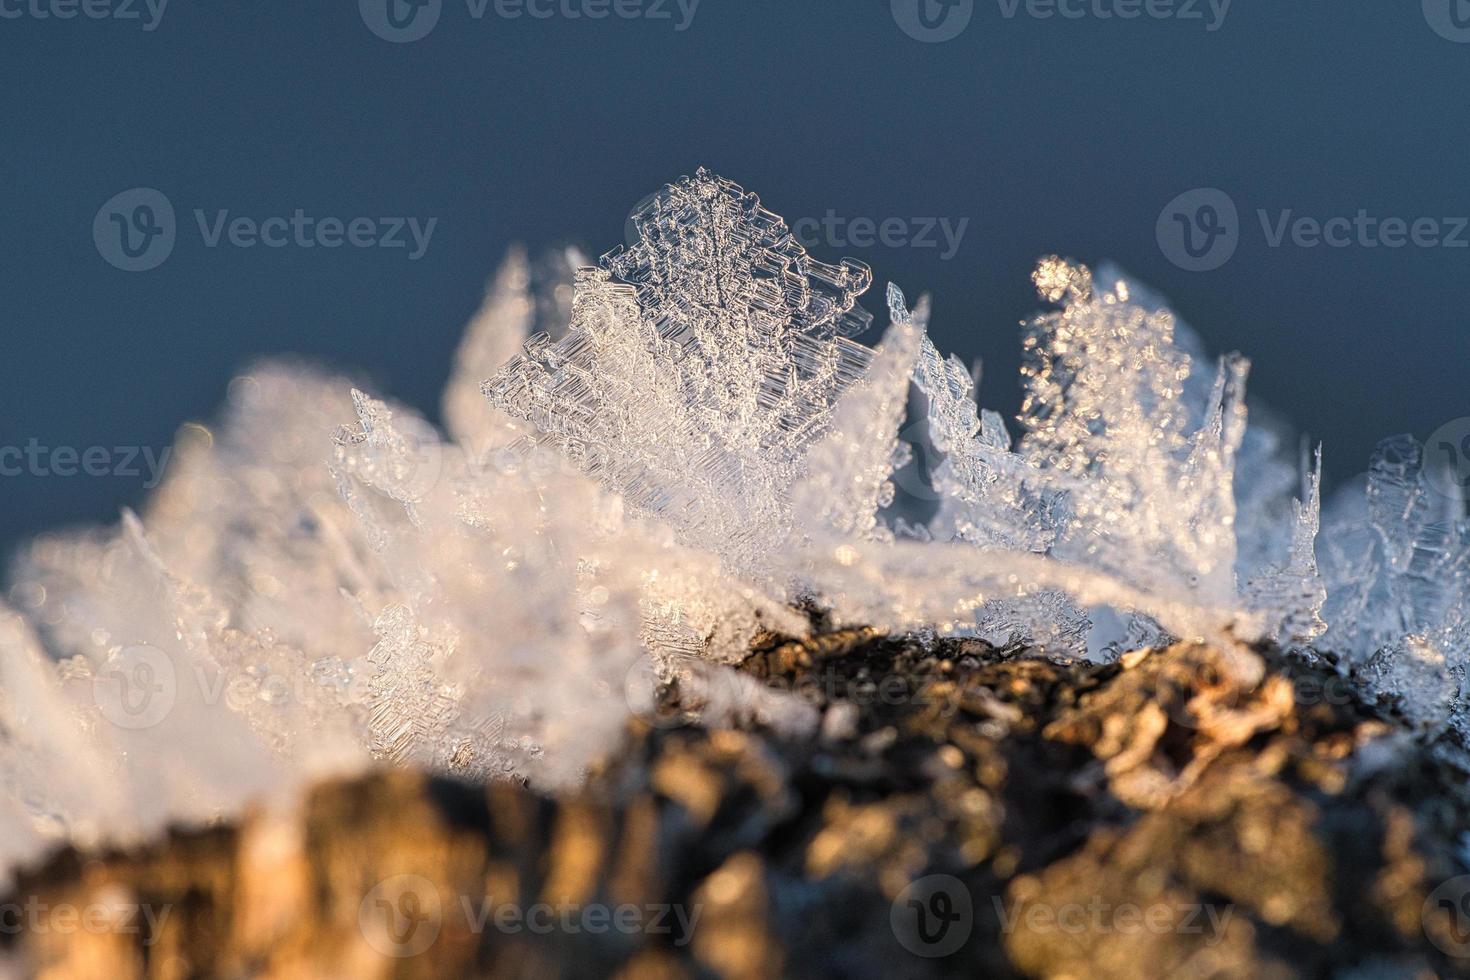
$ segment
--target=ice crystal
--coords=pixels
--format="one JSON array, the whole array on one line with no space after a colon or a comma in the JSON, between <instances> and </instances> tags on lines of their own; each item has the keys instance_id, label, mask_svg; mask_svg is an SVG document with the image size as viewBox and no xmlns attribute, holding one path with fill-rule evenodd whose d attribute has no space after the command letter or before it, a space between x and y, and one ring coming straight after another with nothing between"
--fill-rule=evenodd
<instances>
[{"instance_id":1,"label":"ice crystal","mask_svg":"<svg viewBox=\"0 0 1470 980\"><path fill-rule=\"evenodd\" d=\"M1190 431L1190 411L1183 397L1191 358L1173 343L1173 317L1166 311L1150 311L1130 302L1126 292L1094 292L1090 275L1054 258L1038 266L1036 284L1046 298L1068 300L1061 311L1035 318L1026 332L1021 452L1046 485L1061 494L1053 555L1091 566L1137 586L1166 593L1182 587L1212 603L1226 604L1234 599L1233 460L1246 428L1242 396L1247 363L1235 357L1221 360L1202 426Z\"/></svg>"},{"instance_id":2,"label":"ice crystal","mask_svg":"<svg viewBox=\"0 0 1470 980\"><path fill-rule=\"evenodd\" d=\"M1428 472L1422 445L1406 434L1383 441L1375 450L1364 485L1341 490L1327 516L1323 554L1328 590L1326 617L1331 625L1321 644L1365 666L1365 672L1383 694L1400 697L1410 714L1434 719L1433 703L1446 700L1453 704L1458 724L1469 729L1461 692L1470 648L1470 522L1466 521L1465 502L1458 494L1446 494Z\"/></svg>"},{"instance_id":3,"label":"ice crystal","mask_svg":"<svg viewBox=\"0 0 1470 980\"><path fill-rule=\"evenodd\" d=\"M488 287L483 304L469 324L455 357L454 367L441 404L448 435L476 456L506 442L503 429L506 417L487 411L480 386L520 350L531 335L544 335L549 339L558 339L565 334L570 320L575 270L586 264L581 252L572 247L552 252L533 264L524 249L515 246L509 253Z\"/></svg>"},{"instance_id":4,"label":"ice crystal","mask_svg":"<svg viewBox=\"0 0 1470 980\"><path fill-rule=\"evenodd\" d=\"M892 532L879 522L879 511L893 502L896 491L890 478L894 471L908 462L910 447L898 438L905 415L911 378L922 346L928 344L925 332L930 306L925 298L911 314L899 288L889 285L888 299L892 323L863 378L843 395L836 405L830 432L810 450L806 463L807 475L796 494L799 515L813 533L885 538Z\"/></svg>"},{"instance_id":5,"label":"ice crystal","mask_svg":"<svg viewBox=\"0 0 1470 980\"><path fill-rule=\"evenodd\" d=\"M818 261L752 193L702 170L667 187L631 217L637 240L586 269L570 249L533 264L515 250L494 279L459 351L443 401L444 434L410 410L302 365L266 364L235 379L220 424L181 429L168 479L142 512L111 529L42 536L19 558L0 629L0 868L56 840L127 836L171 820L207 820L262 795L285 793L322 774L376 763L418 766L469 778L516 777L552 789L573 785L662 688L678 688L680 709L706 724L758 724L805 738L820 724L811 708L729 669L759 631L799 635L813 606L833 622L930 636L953 632L1062 657L1107 656L1176 636L1218 642L1239 680L1252 682L1263 665L1239 643L1268 638L1307 657L1327 651L1420 724L1470 726L1462 689L1470 643L1470 529L1462 496L1442 493L1410 437L1383 443L1364 482L1321 512L1321 469L1287 459L1294 437L1244 407L1245 360L1234 354L1215 361L1161 300L1116 270L1044 258L1033 282L1053 310L1027 322L1020 428L979 406L974 374L929 341L927 299L910 311L897 287L887 289L891 325L875 350L853 339L871 320L857 303L872 277L861 263ZM903 433L914 425L930 433L936 513L925 523L895 518L895 474L913 465Z\"/></svg>"},{"instance_id":6,"label":"ice crystal","mask_svg":"<svg viewBox=\"0 0 1470 980\"><path fill-rule=\"evenodd\" d=\"M756 196L702 171L667 188L632 217L639 241L602 257L601 268L579 273L570 334L555 344L538 337L484 389L495 407L533 424L589 473L635 508L671 524L686 543L721 555L734 570L767 571L773 547L791 532L788 490L803 472L806 449L826 430L835 400L866 368L872 352L846 337L865 328L870 317L854 304L872 278L861 263L824 264L809 257L780 218L760 206Z\"/></svg>"},{"instance_id":7,"label":"ice crystal","mask_svg":"<svg viewBox=\"0 0 1470 980\"><path fill-rule=\"evenodd\" d=\"M1319 573L1316 557L1316 541L1320 527L1321 497L1321 452L1319 448L1314 469L1307 477L1302 500L1294 501L1294 517L1291 531L1289 554L1284 563L1270 567L1246 585L1244 600L1246 604L1266 612L1274 641L1280 646L1296 650L1308 650L1327 627L1320 614L1326 599L1326 588Z\"/></svg>"},{"instance_id":8,"label":"ice crystal","mask_svg":"<svg viewBox=\"0 0 1470 980\"><path fill-rule=\"evenodd\" d=\"M1026 460L1012 451L1012 439L1001 417L993 411L977 409L971 374L957 358L944 359L926 339L915 371L915 382L927 397L929 434L937 450L945 455L934 474L934 485L940 496L940 507L931 526L934 533L982 547L1045 554L1056 539L1057 527L1051 510L1056 500L1045 495L1038 479L1032 479Z\"/></svg>"}]
</instances>

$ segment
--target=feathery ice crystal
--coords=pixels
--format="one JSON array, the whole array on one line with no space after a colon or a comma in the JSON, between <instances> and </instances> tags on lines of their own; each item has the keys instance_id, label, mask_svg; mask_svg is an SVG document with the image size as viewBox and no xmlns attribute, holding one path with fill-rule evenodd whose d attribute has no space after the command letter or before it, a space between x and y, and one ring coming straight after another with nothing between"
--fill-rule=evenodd
<instances>
[{"instance_id":1,"label":"feathery ice crystal","mask_svg":"<svg viewBox=\"0 0 1470 980\"><path fill-rule=\"evenodd\" d=\"M588 267L570 250L536 264L513 252L468 331L443 402L448 439L411 412L300 365L265 364L234 381L220 426L183 429L169 478L140 518L126 513L119 528L42 536L19 557L0 624L0 868L56 839L132 835L171 819L211 819L252 797L288 793L314 777L386 760L476 778L515 776L552 789L573 784L618 735L644 684L678 674L708 692L706 722L742 713L801 731L815 724L803 703L750 686L727 669L759 631L801 633L806 602L841 622L904 631L971 635L1061 656L1106 656L1173 637L1211 639L1234 651L1244 678L1260 666L1242 644L1268 638L1307 657L1329 652L1427 726L1467 726L1461 695L1470 635L1470 532L1463 498L1437 493L1419 445L1407 436L1383 443L1365 480L1320 513L1320 469L1286 457L1277 427L1246 422L1244 358L1206 359L1196 338L1155 296L1117 271L1043 259L1034 283L1055 309L1028 323L1019 439L976 401L971 372L928 340L928 300L910 310L897 286L886 291L890 324L875 350L851 339L871 322L857 301L872 279L862 263L811 258L780 219L737 185L702 171L668 187L632 216L639 240ZM939 508L927 522L892 519L896 470L910 462L904 424L924 426L943 458L931 470ZM922 418L907 418L911 390L921 395Z\"/></svg>"}]
</instances>

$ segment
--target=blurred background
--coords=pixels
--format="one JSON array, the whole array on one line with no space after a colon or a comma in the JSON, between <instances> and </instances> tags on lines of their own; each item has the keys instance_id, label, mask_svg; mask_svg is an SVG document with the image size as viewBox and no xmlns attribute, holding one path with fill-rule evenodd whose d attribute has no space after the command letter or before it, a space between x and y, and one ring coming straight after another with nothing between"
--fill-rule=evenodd
<instances>
[{"instance_id":1,"label":"blurred background","mask_svg":"<svg viewBox=\"0 0 1470 980\"><path fill-rule=\"evenodd\" d=\"M128 448L161 454L183 422L212 418L233 376L259 356L288 351L333 365L434 416L460 330L509 244L580 244L595 255L622 242L628 210L665 182L704 165L760 194L821 259L850 255L870 263L880 284L865 304L880 311L882 281L934 295L936 344L986 364L981 403L1014 415L1018 402L1018 321L1039 307L1027 277L1037 257L1054 251L1094 263L1109 258L1168 296L1214 352L1239 348L1253 359L1252 391L1325 446L1330 481L1361 472L1377 439L1403 431L1423 437L1470 411L1466 389L1470 187L1463 174L1470 143L1470 4L1457 0L1344 5L1340 0L825 0L337 0L312 3L161 0L0 0L0 61L6 72L0 163L0 448L0 550L48 527L109 520L145 496L146 464L121 465ZM107 450L107 476L67 475L63 448Z\"/></svg>"}]
</instances>

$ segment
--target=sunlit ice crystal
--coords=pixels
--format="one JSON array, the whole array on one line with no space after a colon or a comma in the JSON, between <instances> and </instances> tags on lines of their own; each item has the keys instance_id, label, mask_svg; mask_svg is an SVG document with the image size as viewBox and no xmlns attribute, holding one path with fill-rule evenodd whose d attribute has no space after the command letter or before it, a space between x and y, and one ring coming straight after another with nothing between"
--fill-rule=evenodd
<instances>
[{"instance_id":1,"label":"sunlit ice crystal","mask_svg":"<svg viewBox=\"0 0 1470 980\"><path fill-rule=\"evenodd\" d=\"M805 477L794 495L798 517L812 533L843 536L888 537L892 532L879 520L879 512L893 502L896 491L891 479L893 472L908 461L909 446L898 438L907 410L909 388L922 345L928 344L925 332L930 308L926 297L911 314L899 289L890 283L887 295L892 322L863 377L840 396L827 434L808 452Z\"/></svg>"},{"instance_id":2,"label":"sunlit ice crystal","mask_svg":"<svg viewBox=\"0 0 1470 980\"><path fill-rule=\"evenodd\" d=\"M931 527L935 540L966 542L991 555L1038 555L1104 575L1146 600L1130 609L1144 616L1177 600L1168 616L1181 625L1206 608L1246 629L1247 621L1229 612L1236 608L1234 466L1247 428L1242 398L1246 365L1239 357L1224 358L1203 386L1189 351L1174 343L1173 316L1164 306L1135 302L1129 281L1117 279L1103 288L1085 267L1053 258L1041 261L1033 278L1044 300L1062 303L1062 311L1037 317L1027 326L1021 442L1014 444L1000 416L977 407L971 374L957 359L946 360L929 344L920 353L914 379L926 396L928 433L943 457L933 474L941 505ZM1162 631L1126 620L1113 641L1093 635L1088 617L1066 594L1045 588L1041 575L1012 597L1005 581L976 605L980 633L1077 653Z\"/></svg>"},{"instance_id":3,"label":"sunlit ice crystal","mask_svg":"<svg viewBox=\"0 0 1470 980\"><path fill-rule=\"evenodd\" d=\"M1127 294L1095 290L1090 274L1057 258L1040 263L1034 280L1044 297L1065 303L1062 310L1033 319L1025 335L1022 455L1041 472L1044 483L1066 496L1058 508L1058 533L1052 554L1088 565L1147 589L1166 591L1181 587L1218 604L1234 599L1233 465L1246 426L1242 398L1246 364L1239 358L1222 359L1201 427L1192 430L1183 386L1191 371L1190 357L1173 343L1173 317L1166 311L1149 311L1130 302Z\"/></svg>"},{"instance_id":4,"label":"sunlit ice crystal","mask_svg":"<svg viewBox=\"0 0 1470 980\"><path fill-rule=\"evenodd\" d=\"M339 430L333 467L356 516L372 529L389 573L389 602L370 610L377 641L367 656L373 667L365 699L369 742L378 757L481 777L513 773L536 777L551 785L573 781L621 724L626 711L617 695L622 676L636 657L641 565L619 579L611 571L585 586L596 593L600 629L588 630L578 586L586 567L607 555L605 523L596 518L605 503L596 485L543 455L479 458L457 446L406 436L426 422L358 392L358 423Z\"/></svg>"},{"instance_id":5,"label":"sunlit ice crystal","mask_svg":"<svg viewBox=\"0 0 1470 980\"><path fill-rule=\"evenodd\" d=\"M1248 423L1235 456L1233 482L1235 505L1236 570L1238 582L1248 582L1287 560L1287 545L1293 541L1299 502L1293 500L1305 472L1305 443L1298 453L1298 438L1286 423L1264 405L1251 400ZM1094 279L1134 306L1149 312L1171 315L1173 345L1186 355L1191 366L1183 386L1183 400L1189 412L1189 427L1196 430L1204 426L1218 372L1216 359L1210 356L1200 335L1174 311L1164 298L1110 262L1100 263Z\"/></svg>"},{"instance_id":6,"label":"sunlit ice crystal","mask_svg":"<svg viewBox=\"0 0 1470 980\"><path fill-rule=\"evenodd\" d=\"M719 554L736 571L767 571L774 546L791 532L789 489L802 474L807 448L826 430L836 398L866 370L872 352L847 338L866 328L870 318L855 302L872 281L867 267L849 260L832 266L810 258L783 221L737 185L702 171L665 188L630 218L639 240L602 257L600 267L579 273L570 334L557 343L539 338L484 386L494 407L530 422L595 478L641 512L655 515L675 528L684 543Z\"/></svg>"},{"instance_id":7,"label":"sunlit ice crystal","mask_svg":"<svg viewBox=\"0 0 1470 980\"><path fill-rule=\"evenodd\" d=\"M978 409L971 372L955 356L945 360L926 338L916 365L915 382L927 399L928 431L936 449L945 455L934 471L933 482L941 502L930 527L941 539L960 539L980 547L997 548L1038 554L1047 552L1056 539L1055 493L1049 493L1023 457L1013 451L1011 436L998 413Z\"/></svg>"},{"instance_id":8,"label":"sunlit ice crystal","mask_svg":"<svg viewBox=\"0 0 1470 980\"><path fill-rule=\"evenodd\" d=\"M355 514L370 528L389 573L389 602L371 610L377 642L367 656L372 665L365 700L369 744L377 757L478 778L515 774L547 787L574 785L589 764L615 742L627 715L623 679L646 648L692 656L744 651L761 626L794 626L795 617L749 588L728 580L711 557L689 551L624 511L624 504L549 448L477 456L458 446L405 437L423 421L359 392L356 396L358 423L339 430L333 469Z\"/></svg>"}]
</instances>

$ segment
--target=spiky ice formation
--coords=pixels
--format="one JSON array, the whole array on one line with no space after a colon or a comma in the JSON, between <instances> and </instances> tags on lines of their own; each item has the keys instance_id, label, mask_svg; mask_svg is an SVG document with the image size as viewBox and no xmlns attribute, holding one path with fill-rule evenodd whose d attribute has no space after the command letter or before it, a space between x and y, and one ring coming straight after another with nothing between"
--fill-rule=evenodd
<instances>
[{"instance_id":1,"label":"spiky ice formation","mask_svg":"<svg viewBox=\"0 0 1470 980\"><path fill-rule=\"evenodd\" d=\"M573 252L535 264L513 252L461 346L444 400L448 439L412 412L299 365L267 365L236 379L221 425L185 427L169 478L142 515L113 530L42 537L26 551L13 574L13 613L0 610L0 776L6 787L6 861L51 840L143 831L168 818L207 819L260 794L289 791L318 774L377 762L420 766L476 779L513 775L553 789L575 783L658 682L678 676L715 725L753 720L789 733L812 730L811 709L720 666L743 657L758 630L799 633L807 622L789 603L801 599L843 623L919 633L957 632L1060 656L1105 655L1172 636L1214 639L1244 682L1261 666L1237 641L1269 637L1285 647L1338 652L1424 725L1465 721L1460 690L1468 648L1470 536L1460 496L1437 494L1412 439L1385 443L1357 500L1335 506L1319 538L1320 462L1293 503L1296 467L1278 449L1291 440L1245 420L1243 358L1211 359L1161 301L1121 274L1045 258L1034 283L1055 309L1028 322L1020 438L976 402L971 372L928 340L926 299L910 313L896 286L887 293L892 323L876 351L851 340L871 319L856 303L871 277L859 262L822 263L806 253L780 218L735 184L702 171L669 186L632 216L638 240L573 273ZM885 516L907 448L899 431L920 421L943 456L931 474L939 508L928 525L891 528ZM927 398L923 420L906 419L911 384Z\"/></svg>"},{"instance_id":2,"label":"spiky ice formation","mask_svg":"<svg viewBox=\"0 0 1470 980\"><path fill-rule=\"evenodd\" d=\"M756 196L703 170L666 188L631 218L639 241L602 257L600 269L580 272L570 333L554 345L538 337L484 387L493 406L534 425L590 474L637 509L673 526L684 543L718 554L736 571L768 572L774 547L792 531L787 489L801 476L807 447L826 429L835 400L866 368L872 352L846 337L865 328L870 318L854 304L872 278L861 263L824 264L809 257L779 217L761 207Z\"/></svg>"},{"instance_id":3,"label":"spiky ice formation","mask_svg":"<svg viewBox=\"0 0 1470 980\"><path fill-rule=\"evenodd\" d=\"M1382 695L1399 700L1407 714L1433 724L1452 716L1455 723L1470 735L1464 689L1467 660L1470 656L1470 527L1462 495L1444 489L1452 484L1432 479L1423 445L1406 434L1381 442L1374 454L1364 483L1341 490L1327 514L1321 551L1328 590L1326 614L1330 627L1320 644L1358 664Z\"/></svg>"},{"instance_id":4,"label":"spiky ice formation","mask_svg":"<svg viewBox=\"0 0 1470 980\"><path fill-rule=\"evenodd\" d=\"M806 476L795 493L797 518L810 534L886 538L892 533L879 521L879 512L893 502L897 490L890 479L894 471L909 462L910 445L899 440L911 380L922 346L928 344L925 332L929 314L928 299L921 300L917 309L910 314L901 291L890 283L887 297L892 322L861 381L845 392L835 406L830 430L810 451L804 463Z\"/></svg>"}]
</instances>

